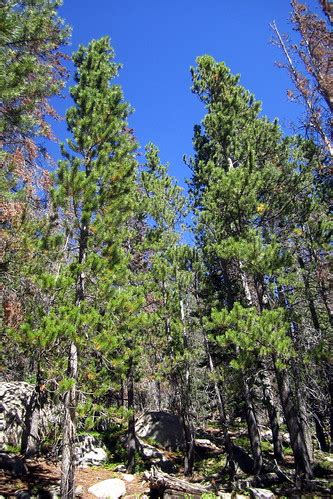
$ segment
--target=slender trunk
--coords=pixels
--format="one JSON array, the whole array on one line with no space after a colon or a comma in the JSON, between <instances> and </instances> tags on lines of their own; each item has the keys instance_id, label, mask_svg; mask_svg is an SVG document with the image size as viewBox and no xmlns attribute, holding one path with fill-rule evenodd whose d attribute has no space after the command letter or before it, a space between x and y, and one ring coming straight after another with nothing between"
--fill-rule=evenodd
<instances>
[{"instance_id":1,"label":"slender trunk","mask_svg":"<svg viewBox=\"0 0 333 499\"><path fill-rule=\"evenodd\" d=\"M62 447L61 481L60 491L62 498L71 499L75 497L75 449L76 427L76 389L78 358L78 354L76 345L73 341L70 346L70 351L69 355L67 377L72 380L71 388L65 393L64 400L63 436Z\"/></svg>"},{"instance_id":2,"label":"slender trunk","mask_svg":"<svg viewBox=\"0 0 333 499\"><path fill-rule=\"evenodd\" d=\"M120 386L120 402L119 407L125 408L125 403L124 386L124 381L125 380L121 379Z\"/></svg>"},{"instance_id":3,"label":"slender trunk","mask_svg":"<svg viewBox=\"0 0 333 499\"><path fill-rule=\"evenodd\" d=\"M43 390L44 384L41 375L40 369L38 367L37 374L37 382L34 391L33 391L28 405L26 410L24 430L23 431L21 445L21 453L27 457L31 457L39 453L40 449L41 429L41 424L40 420L41 416L41 409L45 403L46 395L45 391Z\"/></svg>"},{"instance_id":4,"label":"slender trunk","mask_svg":"<svg viewBox=\"0 0 333 499\"><path fill-rule=\"evenodd\" d=\"M314 328L318 331L320 331L320 326L317 311L315 305L310 288L309 278L306 270L305 263L301 256L299 256L298 259L299 264L302 271L302 277L304 284L304 288L306 300L307 300L311 316L312 321Z\"/></svg>"},{"instance_id":5,"label":"slender trunk","mask_svg":"<svg viewBox=\"0 0 333 499\"><path fill-rule=\"evenodd\" d=\"M158 381L156 381L157 395L157 403L158 411L161 411L162 409L162 400L161 387L161 383L158 379Z\"/></svg>"},{"instance_id":6,"label":"slender trunk","mask_svg":"<svg viewBox=\"0 0 333 499\"><path fill-rule=\"evenodd\" d=\"M189 363L186 360L184 368L182 388L181 412L184 430L185 440L184 472L185 476L192 476L194 464L194 429L192 419L190 414L191 412L191 390L192 386L191 384ZM179 300L181 319L183 327L183 345L185 354L189 349L184 304L183 299Z\"/></svg>"},{"instance_id":7,"label":"slender trunk","mask_svg":"<svg viewBox=\"0 0 333 499\"><path fill-rule=\"evenodd\" d=\"M246 378L246 372L243 375L243 393L246 406L246 416L251 447L253 459L254 459L253 473L256 475L260 474L262 466L262 460L261 439L254 406L252 400L252 396L250 387ZM239 266L241 279L246 300L249 307L254 306L254 304L259 312L261 310L257 300L253 300L252 293L247 274L243 269L243 265L241 261L239 261Z\"/></svg>"},{"instance_id":8,"label":"slender trunk","mask_svg":"<svg viewBox=\"0 0 333 499\"><path fill-rule=\"evenodd\" d=\"M274 456L277 462L282 463L284 459L282 441L278 420L278 411L276 405L274 401L273 392L272 388L271 381L268 374L264 368L262 378L262 384L264 400L264 403L266 407L269 418L270 426L272 433L272 437L274 453Z\"/></svg>"},{"instance_id":9,"label":"slender trunk","mask_svg":"<svg viewBox=\"0 0 333 499\"><path fill-rule=\"evenodd\" d=\"M333 366L331 362L328 367L329 383L330 406L330 453L333 453Z\"/></svg>"},{"instance_id":10,"label":"slender trunk","mask_svg":"<svg viewBox=\"0 0 333 499\"><path fill-rule=\"evenodd\" d=\"M294 395L295 407L297 407L297 411L299 422L301 429L304 441L307 448L307 453L311 463L313 460L313 452L312 437L310 425L309 420L309 416L307 408L307 395L302 378L302 371L298 361L292 362L292 367L293 379L295 387Z\"/></svg>"},{"instance_id":11,"label":"slender trunk","mask_svg":"<svg viewBox=\"0 0 333 499\"><path fill-rule=\"evenodd\" d=\"M218 408L220 423L224 439L225 447L227 458L226 466L229 470L229 474L230 480L233 480L236 470L233 452L233 444L231 438L230 438L228 422L226 414L224 397L218 381L216 379L216 371L211 353L208 339L205 331L201 314L200 315L200 324L202 333L207 356L209 370L213 377L214 390L216 398L216 403ZM231 284L225 266L221 262L221 267L223 274L223 278L227 285L227 301L230 306L233 301L233 298L231 292ZM198 310L199 308L199 292L198 294L199 284L196 279L195 288L195 297Z\"/></svg>"},{"instance_id":12,"label":"slender trunk","mask_svg":"<svg viewBox=\"0 0 333 499\"><path fill-rule=\"evenodd\" d=\"M283 370L279 369L275 363L275 369L281 402L290 438L294 456L296 472L298 474L304 474L306 478L311 479L313 475L311 460L308 449L301 422L299 418L298 409L295 405L295 401L291 390L289 378L285 369Z\"/></svg>"},{"instance_id":13,"label":"slender trunk","mask_svg":"<svg viewBox=\"0 0 333 499\"><path fill-rule=\"evenodd\" d=\"M127 473L134 473L135 469L135 460L137 448L137 441L135 429L135 417L134 394L134 368L133 361L132 357L129 361L128 380L127 384L128 402L128 409L130 414L128 422L128 430L127 453Z\"/></svg>"},{"instance_id":14,"label":"slender trunk","mask_svg":"<svg viewBox=\"0 0 333 499\"><path fill-rule=\"evenodd\" d=\"M64 400L63 434L62 449L61 480L61 497L68 499L74 498L75 486L75 452L76 430L76 418L77 398L76 387L78 376L78 350L75 340L72 340L70 344L67 373L67 377L72 382L69 390L65 393ZM78 262L81 266L85 261L88 242L88 226L84 224L80 230ZM76 286L75 306L80 307L85 298L85 274L81 269L77 275ZM76 331L77 335L84 331Z\"/></svg>"},{"instance_id":15,"label":"slender trunk","mask_svg":"<svg viewBox=\"0 0 333 499\"><path fill-rule=\"evenodd\" d=\"M250 388L247 380L244 375L243 382L243 386L244 398L246 405L246 416L249 436L251 447L252 454L254 461L253 470L253 474L258 475L260 474L263 462L262 459L261 443L261 439L258 425L254 406L252 401L252 397Z\"/></svg>"},{"instance_id":16,"label":"slender trunk","mask_svg":"<svg viewBox=\"0 0 333 499\"><path fill-rule=\"evenodd\" d=\"M321 416L317 411L314 418L315 422L316 434L317 438L320 448L323 452L329 452L329 447L324 430L324 426L323 421Z\"/></svg>"},{"instance_id":17,"label":"slender trunk","mask_svg":"<svg viewBox=\"0 0 333 499\"><path fill-rule=\"evenodd\" d=\"M228 423L225 410L225 405L224 398L222 392L218 383L214 376L214 388L219 415L220 423L222 429L227 457L227 461L226 466L229 469L230 479L232 479L235 473L236 468L233 453L233 444L229 434L229 430ZM212 357L210 353L208 339L204 331L203 333L208 360L209 371L213 374L215 374L215 369Z\"/></svg>"},{"instance_id":18,"label":"slender trunk","mask_svg":"<svg viewBox=\"0 0 333 499\"><path fill-rule=\"evenodd\" d=\"M185 439L185 445L184 468L184 472L185 476L193 476L194 458L194 444L195 446L194 437L194 430L193 425L190 419L187 414L183 414L182 417L184 431Z\"/></svg>"}]
</instances>

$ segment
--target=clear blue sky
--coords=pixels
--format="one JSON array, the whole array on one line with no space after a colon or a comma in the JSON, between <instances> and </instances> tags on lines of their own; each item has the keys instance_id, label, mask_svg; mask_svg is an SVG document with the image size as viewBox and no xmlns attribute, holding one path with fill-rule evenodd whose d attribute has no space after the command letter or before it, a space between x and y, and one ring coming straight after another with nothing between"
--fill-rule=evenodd
<instances>
[{"instance_id":1,"label":"clear blue sky","mask_svg":"<svg viewBox=\"0 0 333 499\"><path fill-rule=\"evenodd\" d=\"M274 65L275 60L281 59L278 49L269 43L272 36L269 23L275 19L282 32L290 32L291 28L288 19L291 8L288 0L131 0L65 0L60 14L72 28L72 39L69 51L76 50L79 44L85 44L108 33L116 53L116 60L123 64L120 80L126 98L136 111L129 121L143 150L145 144L152 140L160 149L162 161L170 163L170 171L184 186L184 178L191 174L181 160L184 154L190 154L192 150L192 133L194 124L200 122L204 111L195 96L191 94L189 69L198 55L209 54L218 60L222 60L231 68L232 72L241 74L241 83L263 102L263 113L272 119L277 116L284 127L291 121L296 120L300 110L286 99L286 88L291 85L285 72ZM63 140L66 136L65 123L57 124L56 131ZM61 113L72 102L68 99L56 105ZM313 8L315 1L309 0L308 4Z\"/></svg>"}]
</instances>

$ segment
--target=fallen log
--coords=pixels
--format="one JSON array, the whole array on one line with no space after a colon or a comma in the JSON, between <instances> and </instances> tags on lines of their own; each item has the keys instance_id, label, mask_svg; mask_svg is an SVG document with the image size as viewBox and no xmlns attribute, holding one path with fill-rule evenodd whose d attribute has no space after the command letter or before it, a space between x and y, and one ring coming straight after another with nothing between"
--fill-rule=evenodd
<instances>
[{"instance_id":1,"label":"fallen log","mask_svg":"<svg viewBox=\"0 0 333 499\"><path fill-rule=\"evenodd\" d=\"M198 495L208 492L212 490L212 488L189 482L185 480L182 480L167 474L161 471L153 465L151 471L145 473L145 477L150 485L150 489L162 493L166 490L170 490L189 494Z\"/></svg>"}]
</instances>

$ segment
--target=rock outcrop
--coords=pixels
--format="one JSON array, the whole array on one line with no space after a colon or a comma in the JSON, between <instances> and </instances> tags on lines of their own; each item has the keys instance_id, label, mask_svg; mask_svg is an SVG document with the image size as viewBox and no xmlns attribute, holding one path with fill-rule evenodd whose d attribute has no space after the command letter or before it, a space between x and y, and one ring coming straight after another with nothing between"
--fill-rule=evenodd
<instances>
[{"instance_id":1,"label":"rock outcrop","mask_svg":"<svg viewBox=\"0 0 333 499\"><path fill-rule=\"evenodd\" d=\"M14 446L18 451L21 446L23 433L27 423L27 416L32 405L31 402L36 394L34 385L24 382L0 382L0 451L12 450ZM79 435L77 439L76 450L76 461L79 466L95 466L105 463L107 459L107 452L101 441L94 436L90 435ZM38 421L38 430L36 436L36 448L38 449L40 443L51 426L61 424L61 408L53 406L45 400L42 406L39 410ZM58 451L59 459L61 454L61 448L59 447ZM0 459L0 468L4 466Z\"/></svg>"},{"instance_id":2,"label":"rock outcrop","mask_svg":"<svg viewBox=\"0 0 333 499\"><path fill-rule=\"evenodd\" d=\"M154 412L149 412L145 413L139 417L136 423L136 432L137 436L143 439L150 439L163 448L170 450L178 450L183 448L185 443L184 430L180 418L176 415L168 412L160 411L156 411Z\"/></svg>"},{"instance_id":3,"label":"rock outcrop","mask_svg":"<svg viewBox=\"0 0 333 499\"><path fill-rule=\"evenodd\" d=\"M90 466L96 466L101 465L107 461L107 453L104 446L100 440L95 437L91 435L80 435L77 437L76 452L76 459L77 465L81 467Z\"/></svg>"},{"instance_id":4,"label":"rock outcrop","mask_svg":"<svg viewBox=\"0 0 333 499\"><path fill-rule=\"evenodd\" d=\"M21 447L22 436L26 423L26 419L32 397L35 389L34 385L24 382L0 382L0 449L5 451L7 446ZM52 419L52 412L49 405L45 404L40 411L39 420L39 436L40 440L45 433L49 424Z\"/></svg>"}]
</instances>

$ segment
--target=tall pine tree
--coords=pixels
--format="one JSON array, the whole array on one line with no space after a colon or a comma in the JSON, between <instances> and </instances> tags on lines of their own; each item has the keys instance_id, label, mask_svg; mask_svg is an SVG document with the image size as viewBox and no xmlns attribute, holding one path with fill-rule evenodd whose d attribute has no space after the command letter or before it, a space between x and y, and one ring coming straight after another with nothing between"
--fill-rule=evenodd
<instances>
[{"instance_id":1,"label":"tall pine tree","mask_svg":"<svg viewBox=\"0 0 333 499\"><path fill-rule=\"evenodd\" d=\"M65 497L74 497L74 473L75 461L74 450L76 430L76 410L78 399L77 384L80 380L80 353L98 347L93 338L98 334L110 334L109 344L112 345L112 302L126 278L128 258L125 249L127 222L133 210L133 197L136 166L135 152L136 143L127 127L127 118L131 110L128 104L124 102L121 88L109 82L118 75L119 65L113 61L114 54L107 36L98 40L94 40L86 47L80 47L73 57L76 68L75 85L70 91L75 105L68 110L66 117L68 129L72 136L62 151L65 159L59 163L52 198L60 223L63 238L68 237L69 260L54 280L56 291L55 303L45 320L44 326L47 331L55 331L67 345L67 374L62 384L64 392L64 407L61 494Z\"/></svg>"}]
</instances>

